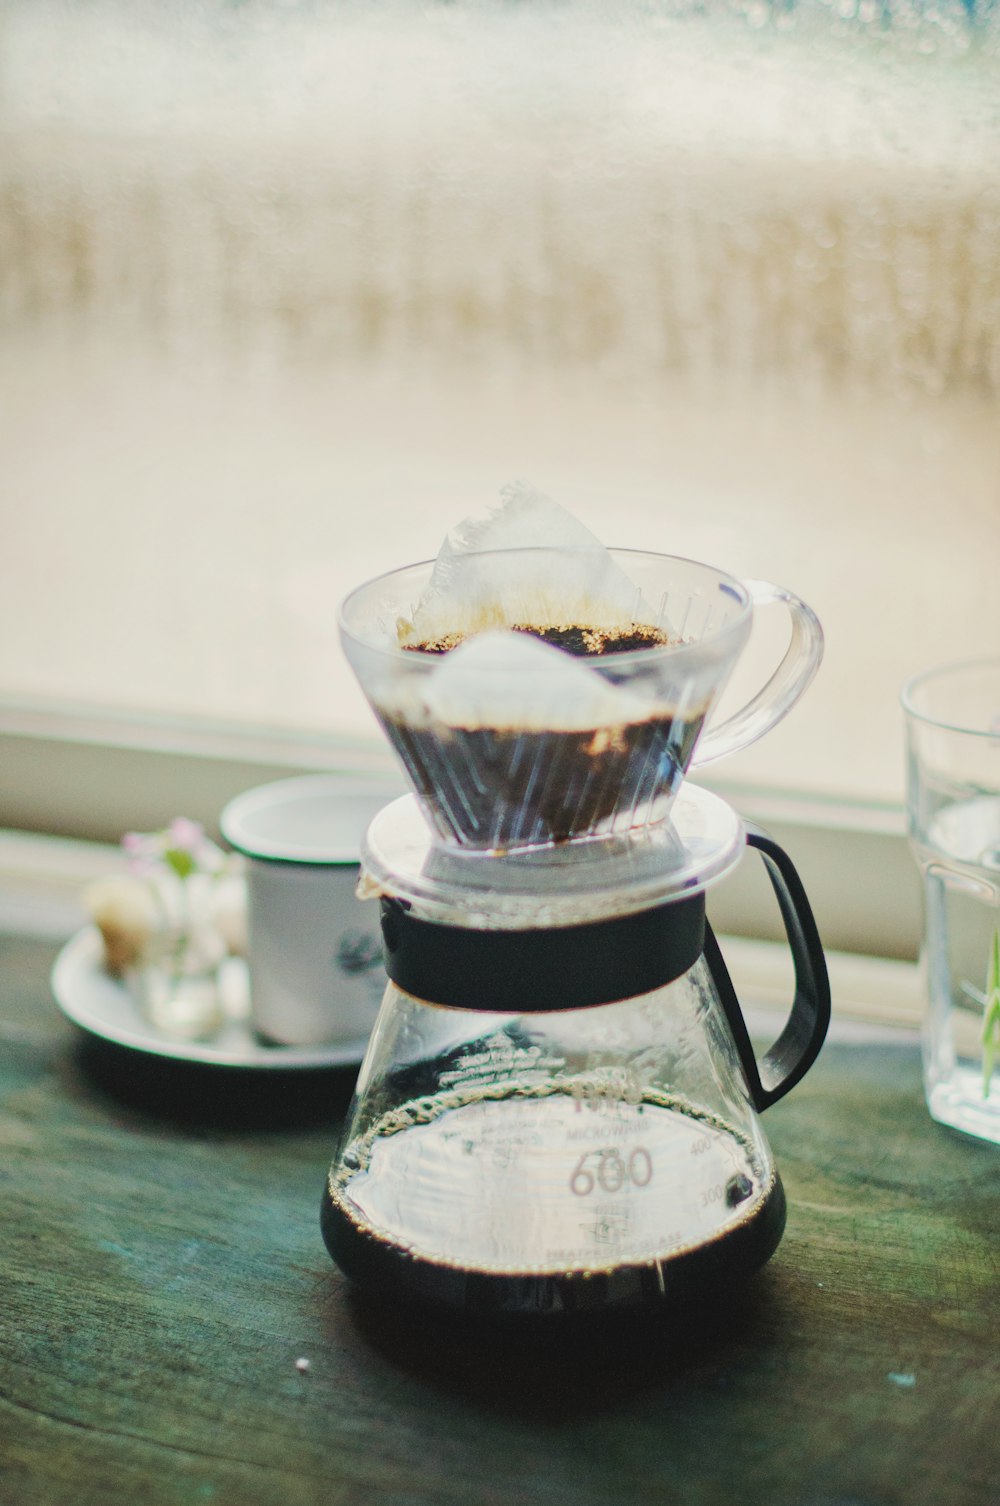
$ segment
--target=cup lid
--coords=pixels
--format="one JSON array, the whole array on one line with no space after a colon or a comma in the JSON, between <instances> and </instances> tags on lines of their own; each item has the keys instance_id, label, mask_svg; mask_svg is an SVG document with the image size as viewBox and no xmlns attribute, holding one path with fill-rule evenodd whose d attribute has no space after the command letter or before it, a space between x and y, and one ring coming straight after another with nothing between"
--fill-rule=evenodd
<instances>
[{"instance_id":1,"label":"cup lid","mask_svg":"<svg viewBox=\"0 0 1000 1506\"><path fill-rule=\"evenodd\" d=\"M676 796L669 819L624 835L578 841L502 855L438 846L413 794L392 802L373 819L362 844L361 897L392 896L406 903L416 917L440 924L478 929L526 930L586 924L631 914L695 894L722 878L737 863L746 841L743 824L736 812L720 797L686 782Z\"/></svg>"}]
</instances>

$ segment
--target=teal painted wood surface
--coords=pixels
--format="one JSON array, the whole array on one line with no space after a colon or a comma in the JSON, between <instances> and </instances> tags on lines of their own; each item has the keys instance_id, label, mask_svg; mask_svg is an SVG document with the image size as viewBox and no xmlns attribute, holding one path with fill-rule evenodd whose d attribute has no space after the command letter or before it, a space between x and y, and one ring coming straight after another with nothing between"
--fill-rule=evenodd
<instances>
[{"instance_id":1,"label":"teal painted wood surface","mask_svg":"<svg viewBox=\"0 0 1000 1506\"><path fill-rule=\"evenodd\" d=\"M9 937L0 943L0 1495L2 1506L84 1506L139 1502L152 1506L312 1506L455 1506L766 1503L777 1506L989 1506L1000 1498L1000 1151L935 1127L925 1112L913 1044L829 1044L808 1078L764 1119L790 1199L786 1238L741 1305L701 1331L600 1334L573 1341L505 1342L359 1304L327 1256L317 1227L320 1190L351 1082L338 1075L257 1081L251 1094L210 1071L164 1074L89 1051L56 1011L47 983L54 947Z\"/></svg>"}]
</instances>

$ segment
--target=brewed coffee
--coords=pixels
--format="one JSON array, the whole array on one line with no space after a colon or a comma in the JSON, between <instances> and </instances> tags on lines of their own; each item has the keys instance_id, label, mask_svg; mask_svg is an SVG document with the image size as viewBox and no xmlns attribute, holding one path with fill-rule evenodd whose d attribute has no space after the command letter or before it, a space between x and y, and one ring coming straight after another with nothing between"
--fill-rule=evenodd
<instances>
[{"instance_id":1,"label":"brewed coffee","mask_svg":"<svg viewBox=\"0 0 1000 1506\"><path fill-rule=\"evenodd\" d=\"M396 1109L342 1152L325 1191L322 1221L325 1242L337 1265L362 1286L475 1314L582 1313L663 1306L749 1275L767 1260L781 1238L786 1210L780 1181L749 1141L716 1117L653 1089L637 1100L587 1100L553 1084L518 1090L496 1084L441 1093Z\"/></svg>"}]
</instances>

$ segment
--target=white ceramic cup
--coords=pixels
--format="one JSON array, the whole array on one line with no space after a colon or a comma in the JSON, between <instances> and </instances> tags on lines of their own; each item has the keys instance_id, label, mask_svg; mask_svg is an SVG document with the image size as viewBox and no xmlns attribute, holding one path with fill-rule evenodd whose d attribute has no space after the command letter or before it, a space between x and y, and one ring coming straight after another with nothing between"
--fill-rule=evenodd
<instances>
[{"instance_id":1,"label":"white ceramic cup","mask_svg":"<svg viewBox=\"0 0 1000 1506\"><path fill-rule=\"evenodd\" d=\"M374 815L401 791L397 784L321 775L282 780L245 792L226 805L219 822L225 840L247 859L247 918L251 1024L261 1036L280 1045L303 1046L327 1043L363 1052L385 988L378 905L356 899L361 839Z\"/></svg>"}]
</instances>

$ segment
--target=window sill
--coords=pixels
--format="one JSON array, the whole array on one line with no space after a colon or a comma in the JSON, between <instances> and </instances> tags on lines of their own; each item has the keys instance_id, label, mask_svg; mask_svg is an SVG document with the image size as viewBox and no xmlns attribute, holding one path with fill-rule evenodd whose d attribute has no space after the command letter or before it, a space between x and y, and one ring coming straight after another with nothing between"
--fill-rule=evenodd
<instances>
[{"instance_id":1,"label":"window sill","mask_svg":"<svg viewBox=\"0 0 1000 1506\"><path fill-rule=\"evenodd\" d=\"M40 937L54 942L68 939L87 919L80 896L87 882L122 869L123 859L118 846L7 830L0 832L0 934ZM911 1031L919 1025L921 1011L919 970L914 963L827 949L836 1023L858 1022ZM726 933L719 939L740 998L745 1001L752 1026L758 1026L762 1035L774 1030L777 1015L786 1015L791 998L790 956L781 942Z\"/></svg>"},{"instance_id":2,"label":"window sill","mask_svg":"<svg viewBox=\"0 0 1000 1506\"><path fill-rule=\"evenodd\" d=\"M0 710L0 827L94 843L117 843L125 830L157 830L179 813L200 821L216 835L219 814L229 799L248 788L299 773L330 771L386 778L387 798L404 788L387 749L374 740L283 733L243 727L8 704ZM730 801L744 817L765 827L790 853L809 894L825 944L833 950L913 961L918 954L921 919L918 877L907 847L902 810L883 804L837 801L736 784L712 773L698 779ZM723 932L760 939L781 939L780 919L760 864L746 862L711 895L712 922Z\"/></svg>"}]
</instances>

